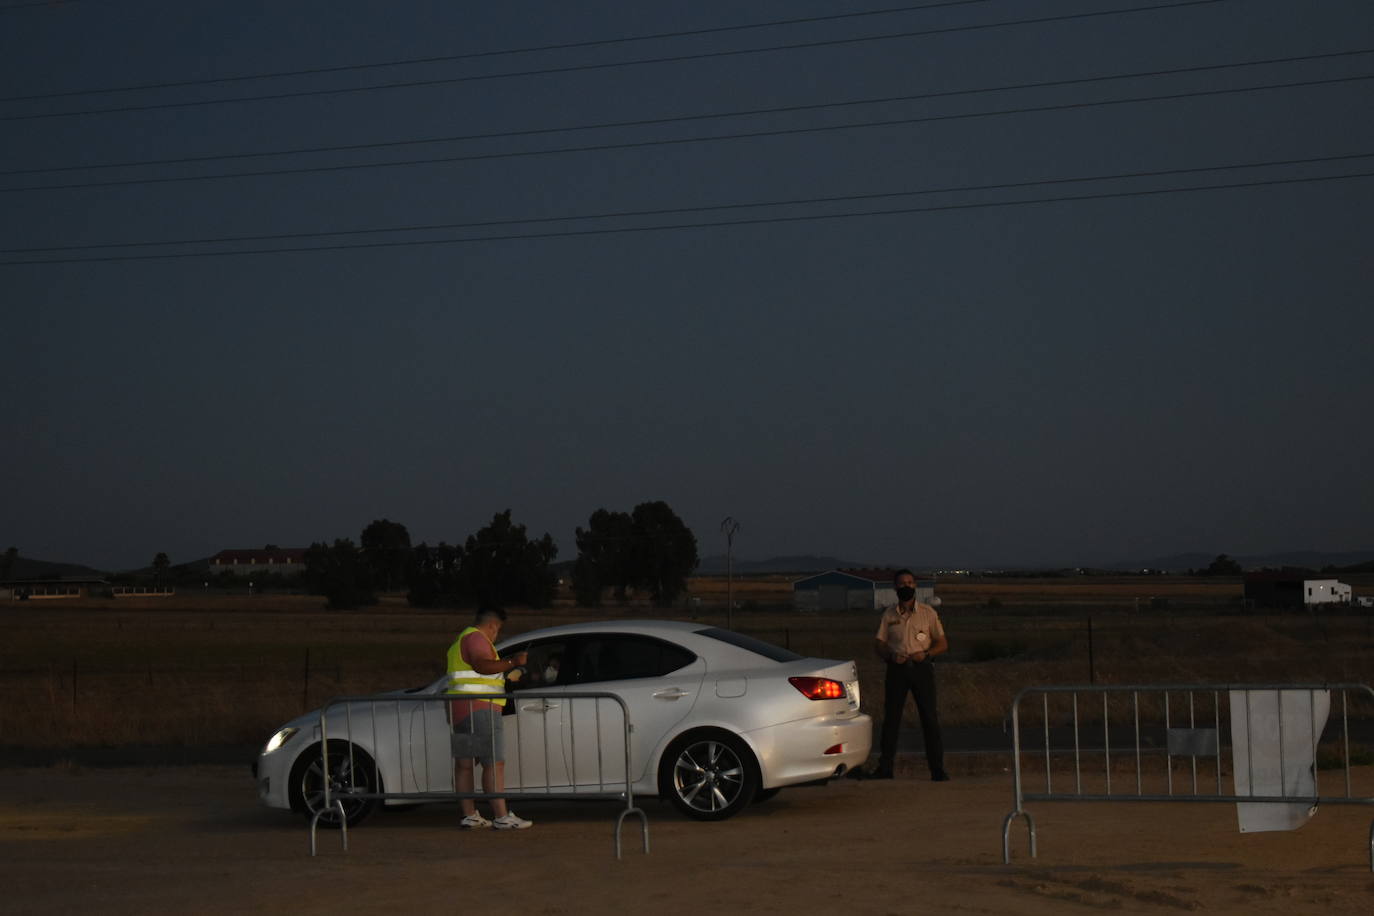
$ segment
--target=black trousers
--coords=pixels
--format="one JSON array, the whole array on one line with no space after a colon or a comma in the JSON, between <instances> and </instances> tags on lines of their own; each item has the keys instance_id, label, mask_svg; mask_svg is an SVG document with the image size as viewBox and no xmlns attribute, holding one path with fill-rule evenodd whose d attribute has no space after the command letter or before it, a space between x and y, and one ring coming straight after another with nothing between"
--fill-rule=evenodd
<instances>
[{"instance_id":1,"label":"black trousers","mask_svg":"<svg viewBox=\"0 0 1374 916\"><path fill-rule=\"evenodd\" d=\"M937 693L933 663L909 661L903 665L887 662L886 669L884 704L884 718L881 737L880 771L891 772L894 764L903 712L908 692L913 696L921 724L927 762L932 774L943 771L943 744L937 709Z\"/></svg>"}]
</instances>

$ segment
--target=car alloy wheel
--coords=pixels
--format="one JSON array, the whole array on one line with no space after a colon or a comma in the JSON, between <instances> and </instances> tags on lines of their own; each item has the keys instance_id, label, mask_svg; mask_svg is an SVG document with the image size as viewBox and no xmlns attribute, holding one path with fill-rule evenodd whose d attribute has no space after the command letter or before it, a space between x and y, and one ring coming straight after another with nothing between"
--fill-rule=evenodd
<instances>
[{"instance_id":1,"label":"car alloy wheel","mask_svg":"<svg viewBox=\"0 0 1374 916\"><path fill-rule=\"evenodd\" d=\"M339 827L338 804L342 804L347 826L354 826L370 814L376 806L376 799L357 797L376 792L379 780L373 760L366 752L343 741L331 741L329 745L327 781L331 806L320 814L319 823L331 827ZM302 754L293 771L292 790L300 809L310 818L324 807L326 779L324 754L317 744Z\"/></svg>"},{"instance_id":2,"label":"car alloy wheel","mask_svg":"<svg viewBox=\"0 0 1374 916\"><path fill-rule=\"evenodd\" d=\"M720 820L733 816L755 797L758 782L752 756L739 739L727 733L721 732L688 736L675 742L666 754L660 780L675 807L690 817L701 820Z\"/></svg>"}]
</instances>

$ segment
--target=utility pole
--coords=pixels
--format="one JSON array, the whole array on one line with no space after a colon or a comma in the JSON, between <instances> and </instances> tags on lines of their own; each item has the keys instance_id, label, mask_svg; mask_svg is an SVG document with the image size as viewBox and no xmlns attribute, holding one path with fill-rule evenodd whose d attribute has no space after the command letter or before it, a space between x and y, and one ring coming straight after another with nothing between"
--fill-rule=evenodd
<instances>
[{"instance_id":1,"label":"utility pole","mask_svg":"<svg viewBox=\"0 0 1374 916\"><path fill-rule=\"evenodd\" d=\"M740 529L740 524L732 517L727 516L721 523L721 530L725 535L727 542L727 629L733 629L732 621L733 609L733 583L732 560L732 549L734 536Z\"/></svg>"}]
</instances>

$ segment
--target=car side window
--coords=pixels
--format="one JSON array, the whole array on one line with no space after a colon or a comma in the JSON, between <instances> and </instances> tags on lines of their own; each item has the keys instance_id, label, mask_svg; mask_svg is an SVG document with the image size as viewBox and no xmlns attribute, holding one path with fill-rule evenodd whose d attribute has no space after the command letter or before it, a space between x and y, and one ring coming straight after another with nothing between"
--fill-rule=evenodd
<instances>
[{"instance_id":1,"label":"car side window","mask_svg":"<svg viewBox=\"0 0 1374 916\"><path fill-rule=\"evenodd\" d=\"M575 683L582 684L663 676L686 666L696 659L695 654L677 645L648 637L619 634L585 636L578 647L575 676Z\"/></svg>"},{"instance_id":2,"label":"car side window","mask_svg":"<svg viewBox=\"0 0 1374 916\"><path fill-rule=\"evenodd\" d=\"M563 661L569 657L569 644L563 640L548 640L513 646L502 652L502 657L509 657L521 651L528 652L527 663L518 678L507 677L507 689L513 693L522 690L543 688L566 683L570 673Z\"/></svg>"}]
</instances>

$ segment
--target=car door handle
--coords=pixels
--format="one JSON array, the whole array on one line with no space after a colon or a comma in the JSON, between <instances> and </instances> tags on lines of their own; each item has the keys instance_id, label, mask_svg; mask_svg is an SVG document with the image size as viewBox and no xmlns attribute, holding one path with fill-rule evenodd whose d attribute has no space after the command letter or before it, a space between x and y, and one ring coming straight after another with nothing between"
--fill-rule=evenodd
<instances>
[{"instance_id":1,"label":"car door handle","mask_svg":"<svg viewBox=\"0 0 1374 916\"><path fill-rule=\"evenodd\" d=\"M690 692L675 687L654 692L652 696L659 699L676 700L689 695Z\"/></svg>"},{"instance_id":2,"label":"car door handle","mask_svg":"<svg viewBox=\"0 0 1374 916\"><path fill-rule=\"evenodd\" d=\"M532 701L520 706L520 711L531 712L544 712L548 710L559 708L559 703L551 703L545 700Z\"/></svg>"}]
</instances>

